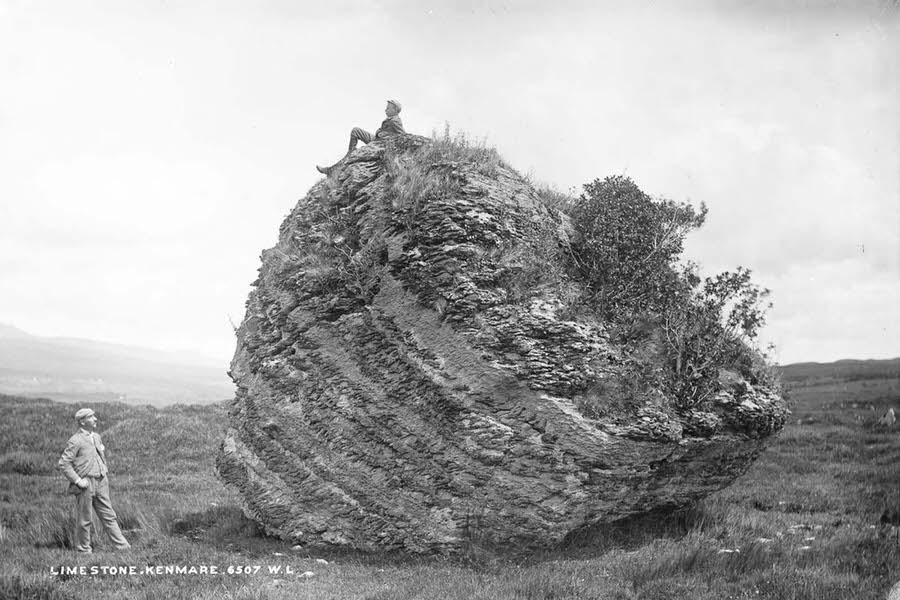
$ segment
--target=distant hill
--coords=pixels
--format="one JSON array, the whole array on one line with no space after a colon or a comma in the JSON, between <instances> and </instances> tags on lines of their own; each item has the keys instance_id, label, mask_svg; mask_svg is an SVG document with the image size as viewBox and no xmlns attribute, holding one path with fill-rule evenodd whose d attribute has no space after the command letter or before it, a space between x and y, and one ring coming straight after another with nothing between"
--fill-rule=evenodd
<instances>
[{"instance_id":1,"label":"distant hill","mask_svg":"<svg viewBox=\"0 0 900 600\"><path fill-rule=\"evenodd\" d=\"M782 379L787 383L800 384L821 383L833 380L851 381L869 379L885 379L900 378L900 358L878 360L859 360L849 359L828 363L822 363L808 362L791 364L778 367L782 375Z\"/></svg>"},{"instance_id":2,"label":"distant hill","mask_svg":"<svg viewBox=\"0 0 900 600\"><path fill-rule=\"evenodd\" d=\"M6 324L0 323L0 339L8 339L25 338L32 337L31 335L15 327Z\"/></svg>"},{"instance_id":3,"label":"distant hill","mask_svg":"<svg viewBox=\"0 0 900 600\"><path fill-rule=\"evenodd\" d=\"M227 375L228 365L190 353L171 353L141 347L121 345L76 338L37 337L10 325L0 324L0 393L15 394L32 397L44 397L65 401L101 401L118 400L133 404L147 404L162 406L178 403L189 404L205 404L231 398L234 392L232 383Z\"/></svg>"},{"instance_id":4,"label":"distant hill","mask_svg":"<svg viewBox=\"0 0 900 600\"><path fill-rule=\"evenodd\" d=\"M150 404L159 407L174 404L206 404L233 398L234 386L227 374L228 365L197 354L185 352L167 352L141 347L108 343L85 339L35 336L11 325L0 323L0 393L32 397L43 397L66 402L91 401L122 401L131 404ZM805 362L779 366L783 382L794 385L806 385L842 380L885 379L900 378L900 358L880 360L841 360L830 363Z\"/></svg>"}]
</instances>

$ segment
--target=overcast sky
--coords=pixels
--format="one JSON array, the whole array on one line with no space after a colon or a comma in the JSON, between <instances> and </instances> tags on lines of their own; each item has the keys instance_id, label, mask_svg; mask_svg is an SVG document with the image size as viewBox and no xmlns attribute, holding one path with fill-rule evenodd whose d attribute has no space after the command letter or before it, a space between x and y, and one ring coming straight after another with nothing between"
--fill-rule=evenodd
<instances>
[{"instance_id":1,"label":"overcast sky","mask_svg":"<svg viewBox=\"0 0 900 600\"><path fill-rule=\"evenodd\" d=\"M428 135L445 124L495 146L517 170L565 191L606 175L626 173L647 193L710 206L707 224L692 236L686 253L709 273L741 265L752 269L757 282L772 289L774 305L766 331L781 362L900 356L900 7L890 1L706 2L359 2L110 0L106 2L0 0L0 321L39 335L73 336L208 354L227 362L235 347L229 318L239 324L262 249L273 246L283 218L319 177L313 166L340 158L351 126L377 129L387 97L401 100L406 130Z\"/></svg>"}]
</instances>

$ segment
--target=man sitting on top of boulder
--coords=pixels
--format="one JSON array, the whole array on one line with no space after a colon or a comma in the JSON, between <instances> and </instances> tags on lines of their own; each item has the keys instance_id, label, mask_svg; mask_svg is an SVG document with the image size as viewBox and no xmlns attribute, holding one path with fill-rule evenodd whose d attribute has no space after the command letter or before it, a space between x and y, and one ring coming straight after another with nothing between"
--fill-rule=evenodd
<instances>
[{"instance_id":1,"label":"man sitting on top of boulder","mask_svg":"<svg viewBox=\"0 0 900 600\"><path fill-rule=\"evenodd\" d=\"M344 158L354 150L360 140L367 144L375 140L405 133L401 119L398 116L402 108L399 102L393 99L387 101L387 105L385 109L386 118L374 135L358 127L354 127L351 132L349 146L347 153ZM316 166L316 169L322 174L329 175L339 162L329 167Z\"/></svg>"}]
</instances>

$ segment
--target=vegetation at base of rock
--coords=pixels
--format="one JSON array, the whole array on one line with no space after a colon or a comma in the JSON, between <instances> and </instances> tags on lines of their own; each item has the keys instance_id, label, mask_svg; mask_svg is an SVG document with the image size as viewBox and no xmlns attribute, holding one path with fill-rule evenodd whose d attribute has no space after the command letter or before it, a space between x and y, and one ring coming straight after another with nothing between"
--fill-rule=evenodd
<instances>
[{"instance_id":1,"label":"vegetation at base of rock","mask_svg":"<svg viewBox=\"0 0 900 600\"><path fill-rule=\"evenodd\" d=\"M646 387L660 387L675 396L681 408L695 407L721 389L720 370L731 370L752 383L776 384L770 368L751 344L765 321L769 291L752 283L750 271L744 267L701 280L696 263L680 264L686 235L703 225L708 211L704 203L698 211L688 204L648 196L627 176L613 176L586 184L580 198L566 206L576 232L572 245L571 264L573 275L585 283L584 293L577 303L599 313L609 322L614 337L622 343L647 347L635 370Z\"/></svg>"}]
</instances>

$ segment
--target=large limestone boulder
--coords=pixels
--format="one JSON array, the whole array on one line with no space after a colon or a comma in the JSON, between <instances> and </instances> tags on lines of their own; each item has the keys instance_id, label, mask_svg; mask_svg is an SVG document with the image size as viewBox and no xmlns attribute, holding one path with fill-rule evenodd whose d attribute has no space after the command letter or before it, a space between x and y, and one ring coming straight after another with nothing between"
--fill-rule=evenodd
<instances>
[{"instance_id":1,"label":"large limestone boulder","mask_svg":"<svg viewBox=\"0 0 900 600\"><path fill-rule=\"evenodd\" d=\"M785 420L784 401L771 390L725 379L721 391L698 407L680 408L660 390L639 390L634 384L633 362L650 347L614 347L599 319L568 308L581 289L563 270L570 232L565 216L547 207L529 183L487 150L459 151L450 143L405 136L357 149L332 175L316 184L283 222L276 246L262 253L262 265L239 329L231 373L238 389L217 463L219 477L239 491L246 512L272 534L306 544L339 544L367 550L396 549L417 552L452 550L470 541L520 548L549 546L584 526L660 508L683 506L727 485L743 472Z\"/></svg>"}]
</instances>

